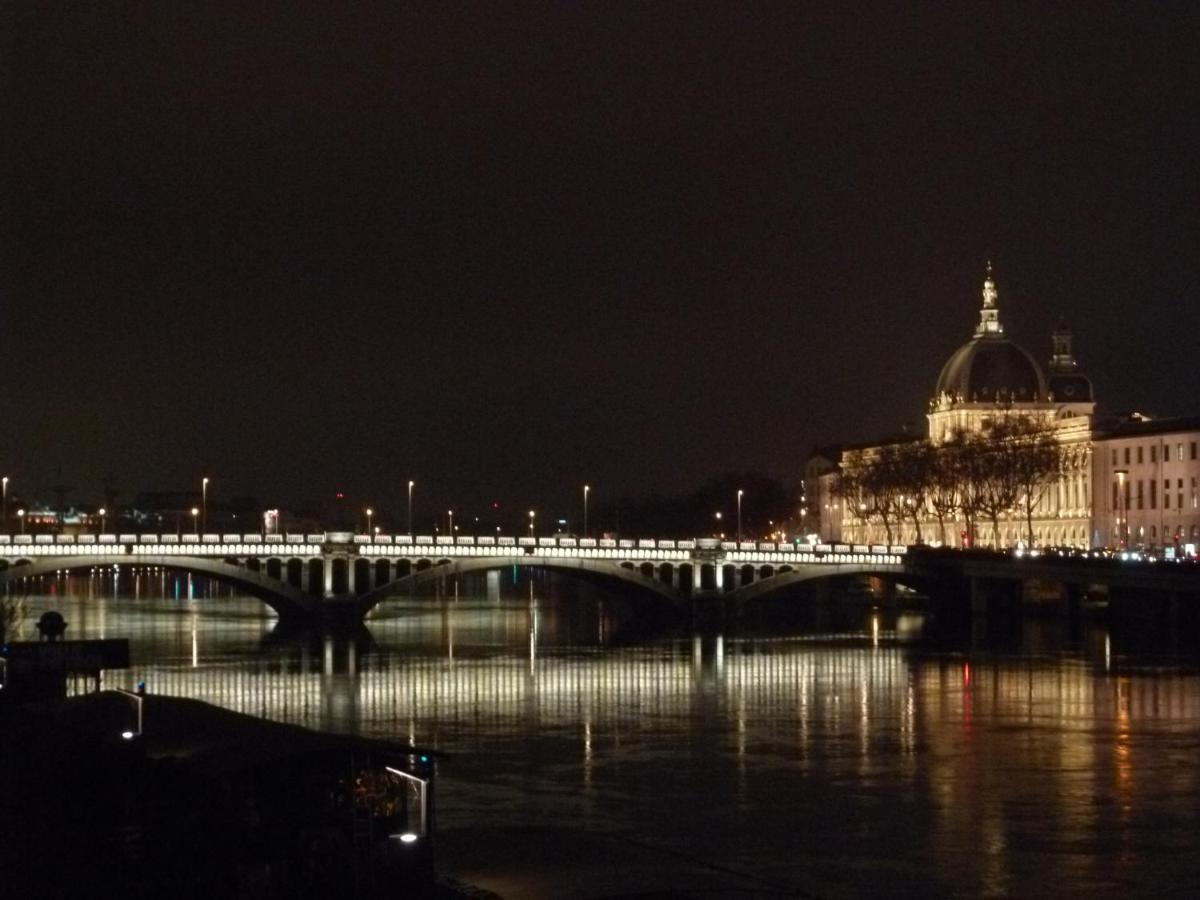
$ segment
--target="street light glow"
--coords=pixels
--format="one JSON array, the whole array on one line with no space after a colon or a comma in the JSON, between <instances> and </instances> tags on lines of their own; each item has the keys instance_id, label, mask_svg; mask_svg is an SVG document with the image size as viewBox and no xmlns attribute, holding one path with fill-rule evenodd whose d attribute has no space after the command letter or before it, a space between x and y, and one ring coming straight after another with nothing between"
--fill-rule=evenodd
<instances>
[{"instance_id":1,"label":"street light glow","mask_svg":"<svg viewBox=\"0 0 1200 900\"><path fill-rule=\"evenodd\" d=\"M408 492L407 497L408 505L407 510L408 514L407 529L409 536L413 531L413 490L415 482L410 479L407 486Z\"/></svg>"}]
</instances>

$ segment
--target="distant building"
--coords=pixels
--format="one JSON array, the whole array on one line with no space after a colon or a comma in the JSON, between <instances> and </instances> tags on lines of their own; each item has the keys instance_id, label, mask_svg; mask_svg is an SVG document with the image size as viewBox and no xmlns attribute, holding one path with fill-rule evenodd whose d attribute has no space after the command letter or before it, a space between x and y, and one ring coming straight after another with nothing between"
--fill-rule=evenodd
<instances>
[{"instance_id":1,"label":"distant building","mask_svg":"<svg viewBox=\"0 0 1200 900\"><path fill-rule=\"evenodd\" d=\"M1150 420L1143 417L1098 416L1092 384L1075 359L1070 330L1061 323L1052 334L1052 352L1045 372L1025 349L1010 339L1000 318L999 293L989 264L983 286L980 319L971 338L951 354L940 372L927 415L927 441L936 448L960 433L979 433L1009 416L1035 421L1050 430L1062 449L1062 470L1037 503L1033 515L1034 544L1078 547L1173 546L1193 552L1200 541L1200 505L1198 501L1200 418ZM813 452L805 466L806 486L820 516L820 539L868 544L886 541L885 527L842 500L841 475L844 466L857 460L869 460L894 439ZM1001 546L1014 546L1027 540L1025 516L1013 511L1001 517L999 539ZM930 544L942 541L932 509L927 506L918 514L923 539ZM965 521L959 516L945 528L947 545L961 546L966 538ZM893 542L915 543L917 527L910 521L893 524ZM976 543L993 543L991 528L977 527Z\"/></svg>"},{"instance_id":2,"label":"distant building","mask_svg":"<svg viewBox=\"0 0 1200 900\"><path fill-rule=\"evenodd\" d=\"M1200 417L1155 420L1149 419L1126 420L1112 428L1098 441L1095 464L1097 489L1095 497L1097 544L1115 546L1123 542L1130 546L1174 546L1200 545L1200 458Z\"/></svg>"}]
</instances>

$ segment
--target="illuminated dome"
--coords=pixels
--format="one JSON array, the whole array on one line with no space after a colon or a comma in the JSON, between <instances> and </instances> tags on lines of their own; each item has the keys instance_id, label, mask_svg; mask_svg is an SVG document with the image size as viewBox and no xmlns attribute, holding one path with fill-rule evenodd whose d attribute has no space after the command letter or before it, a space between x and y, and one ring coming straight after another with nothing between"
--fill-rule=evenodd
<instances>
[{"instance_id":1,"label":"illuminated dome","mask_svg":"<svg viewBox=\"0 0 1200 900\"><path fill-rule=\"evenodd\" d=\"M975 339L956 350L942 369L937 385L937 396L946 394L963 402L981 402L997 400L1038 401L1046 394L1045 380L1038 366L1028 352L1010 340L984 337Z\"/></svg>"},{"instance_id":2,"label":"illuminated dome","mask_svg":"<svg viewBox=\"0 0 1200 900\"><path fill-rule=\"evenodd\" d=\"M983 289L983 305L979 324L972 339L953 353L942 369L937 384L935 398L953 403L988 402L1043 402L1047 395L1047 383L1040 368L1030 354L1005 336L996 305L998 295L989 265Z\"/></svg>"}]
</instances>

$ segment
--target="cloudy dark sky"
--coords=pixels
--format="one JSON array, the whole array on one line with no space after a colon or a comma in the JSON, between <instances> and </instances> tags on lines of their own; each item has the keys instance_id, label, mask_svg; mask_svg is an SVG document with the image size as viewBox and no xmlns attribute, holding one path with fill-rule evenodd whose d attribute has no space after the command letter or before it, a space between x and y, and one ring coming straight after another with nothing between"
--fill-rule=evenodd
<instances>
[{"instance_id":1,"label":"cloudy dark sky","mask_svg":"<svg viewBox=\"0 0 1200 900\"><path fill-rule=\"evenodd\" d=\"M411 476L429 506L568 509L585 480L601 495L687 488L715 471L758 468L790 481L813 442L867 438L922 416L942 361L973 329L984 262L994 259L1008 331L1042 359L1058 316L1074 325L1079 354L1109 409L1200 413L1197 282L1197 20L1194 4L899 5L598 3L381 5L68 3L4 5L0 322L0 468L27 489L62 479L86 499L111 472L124 487L183 488L209 473L216 488L285 504L341 489L377 505L396 504Z\"/></svg>"}]
</instances>

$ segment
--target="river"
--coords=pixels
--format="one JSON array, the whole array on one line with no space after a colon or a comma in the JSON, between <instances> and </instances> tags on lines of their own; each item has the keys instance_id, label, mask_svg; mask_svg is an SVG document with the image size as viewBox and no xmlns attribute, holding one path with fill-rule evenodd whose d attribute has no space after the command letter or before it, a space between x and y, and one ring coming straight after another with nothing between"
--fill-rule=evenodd
<instances>
[{"instance_id":1,"label":"river","mask_svg":"<svg viewBox=\"0 0 1200 900\"><path fill-rule=\"evenodd\" d=\"M859 598L835 597L828 607L763 612L704 634L643 634L626 599L567 581L509 573L466 581L438 595L392 602L378 612L359 639L274 640L270 611L258 601L162 572L62 578L31 599L32 618L51 607L65 614L70 638L129 637L134 668L105 674L105 687L128 687L143 679L150 691L190 697L271 719L437 748L438 869L506 897L599 897L675 891L697 896L1077 897L1194 896L1200 889L1200 686L1196 650L1154 623L1110 629L1102 617L1032 619L944 634L919 612L875 607Z\"/></svg>"}]
</instances>

